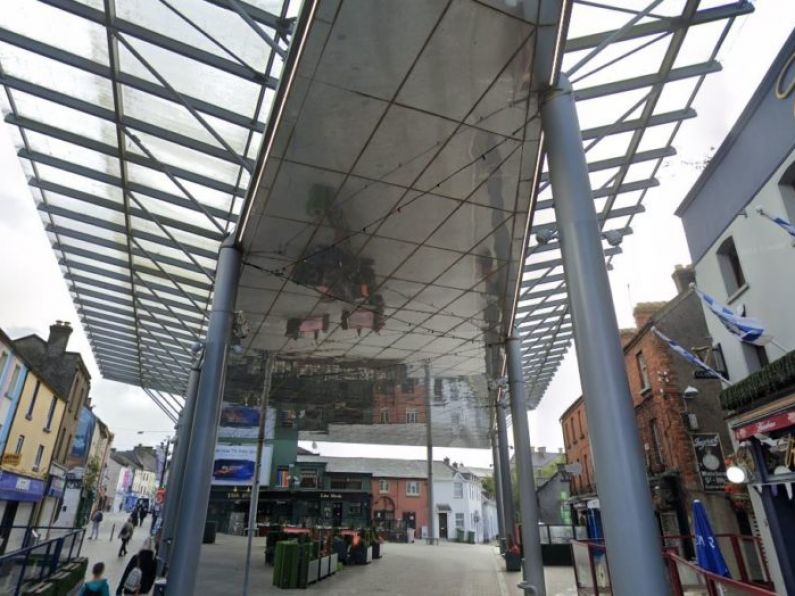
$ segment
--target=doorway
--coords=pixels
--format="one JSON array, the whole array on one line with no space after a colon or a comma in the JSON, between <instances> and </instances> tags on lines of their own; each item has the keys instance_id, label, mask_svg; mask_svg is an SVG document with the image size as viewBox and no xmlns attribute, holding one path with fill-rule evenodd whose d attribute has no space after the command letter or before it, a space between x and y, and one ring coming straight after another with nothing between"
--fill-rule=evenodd
<instances>
[{"instance_id":1,"label":"doorway","mask_svg":"<svg viewBox=\"0 0 795 596\"><path fill-rule=\"evenodd\" d=\"M342 520L343 502L335 502L332 507L333 526L338 527L342 526Z\"/></svg>"},{"instance_id":2,"label":"doorway","mask_svg":"<svg viewBox=\"0 0 795 596\"><path fill-rule=\"evenodd\" d=\"M448 538L448 534L447 513L438 513L439 527L439 538L447 540Z\"/></svg>"},{"instance_id":3,"label":"doorway","mask_svg":"<svg viewBox=\"0 0 795 596\"><path fill-rule=\"evenodd\" d=\"M405 523L407 528L416 529L416 512L403 512L403 520Z\"/></svg>"},{"instance_id":4,"label":"doorway","mask_svg":"<svg viewBox=\"0 0 795 596\"><path fill-rule=\"evenodd\" d=\"M0 525L0 555L5 553L8 543L14 520L15 519L18 507L18 501L6 501L6 504Z\"/></svg>"}]
</instances>

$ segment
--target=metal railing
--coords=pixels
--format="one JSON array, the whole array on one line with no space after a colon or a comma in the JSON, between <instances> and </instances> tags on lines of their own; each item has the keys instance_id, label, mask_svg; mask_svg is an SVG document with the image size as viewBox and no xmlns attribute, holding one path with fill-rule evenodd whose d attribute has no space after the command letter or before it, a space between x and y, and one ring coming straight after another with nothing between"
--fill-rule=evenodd
<instances>
[{"instance_id":1,"label":"metal railing","mask_svg":"<svg viewBox=\"0 0 795 596\"><path fill-rule=\"evenodd\" d=\"M72 528L30 528L23 539L23 543L34 543L4 555L0 556L0 594L20 594L25 583L44 581L54 574L59 567L79 557L82 546L85 530ZM60 536L37 542L33 533L41 530L60 533Z\"/></svg>"},{"instance_id":2,"label":"metal railing","mask_svg":"<svg viewBox=\"0 0 795 596\"><path fill-rule=\"evenodd\" d=\"M674 596L775 596L766 563L761 553L759 541L756 537L719 533L716 537L721 545L721 550L734 579L722 577L700 568L695 562L687 561L683 556L686 541L694 541L694 536L664 536L661 556L665 558L671 590ZM606 546L602 540L573 540L571 544L577 594L600 595L609 595L613 594Z\"/></svg>"}]
</instances>

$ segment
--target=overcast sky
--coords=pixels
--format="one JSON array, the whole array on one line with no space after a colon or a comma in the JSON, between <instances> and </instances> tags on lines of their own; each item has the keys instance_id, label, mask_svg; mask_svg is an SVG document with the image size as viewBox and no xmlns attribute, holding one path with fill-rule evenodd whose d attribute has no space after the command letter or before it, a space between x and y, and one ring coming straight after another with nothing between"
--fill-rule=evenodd
<instances>
[{"instance_id":1,"label":"overcast sky","mask_svg":"<svg viewBox=\"0 0 795 596\"><path fill-rule=\"evenodd\" d=\"M620 326L633 326L631 313L634 302L666 300L676 293L670 276L675 265L690 262L680 222L673 213L700 171L697 164L709 156L724 138L765 73L771 61L795 24L795 1L769 0L756 3L756 13L739 21L719 57L724 70L708 77L694 105L699 117L684 123L674 144L678 152L659 173L661 187L651 190L645 199L646 212L632 222L634 234L625 238L622 255L615 259L611 281ZM0 129L0 203L3 212L0 221L0 279L4 280L0 294L0 326L12 337L34 332L46 338L49 324L58 319L70 321L76 326L69 348L83 353L92 375L92 397L96 412L115 432L117 448L127 448L139 442L152 444L161 441L171 430L170 422L140 389L101 379L29 191L5 124ZM580 393L576 361L572 354L565 361L536 412L531 414L532 443L555 449L563 445L558 417ZM437 458L446 455L470 465L489 466L490 452L467 450L435 450ZM411 448L399 452L392 448L378 448L378 454L424 458L424 448ZM362 446L321 445L326 454L360 454Z\"/></svg>"}]
</instances>

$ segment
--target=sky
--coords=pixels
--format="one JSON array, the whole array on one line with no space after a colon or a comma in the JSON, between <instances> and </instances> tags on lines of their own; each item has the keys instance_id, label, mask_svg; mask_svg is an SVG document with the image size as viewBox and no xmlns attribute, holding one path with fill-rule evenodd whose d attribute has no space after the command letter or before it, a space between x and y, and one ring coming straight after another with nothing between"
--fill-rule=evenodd
<instances>
[{"instance_id":1,"label":"sky","mask_svg":"<svg viewBox=\"0 0 795 596\"><path fill-rule=\"evenodd\" d=\"M795 2L768 0L756 3L756 12L736 23L718 58L724 69L708 77L694 105L699 117L685 122L674 143L678 155L669 159L658 175L662 186L650 191L645 200L646 212L632 222L633 234L626 237L610 277L620 327L634 327L631 314L634 302L668 300L676 294L670 275L676 265L691 262L680 222L673 213L699 174L703 164L724 139L795 24ZM139 388L101 379L72 302L36 210L6 125L0 125L0 203L2 210L0 224L0 279L5 281L0 288L0 325L12 338L35 332L46 339L49 325L56 320L70 321L76 327L68 349L82 352L92 375L92 402L98 415L115 433L115 447L125 449L139 443L156 444L172 432L172 424ZM531 443L557 449L563 445L558 418L580 393L576 359L572 351L563 363L539 407L530 414ZM327 455L375 455L416 458L425 457L425 447L406 448L368 447L358 445L320 444L320 451ZM490 451L457 449L434 449L435 458L447 456L471 466L488 467L491 460Z\"/></svg>"}]
</instances>

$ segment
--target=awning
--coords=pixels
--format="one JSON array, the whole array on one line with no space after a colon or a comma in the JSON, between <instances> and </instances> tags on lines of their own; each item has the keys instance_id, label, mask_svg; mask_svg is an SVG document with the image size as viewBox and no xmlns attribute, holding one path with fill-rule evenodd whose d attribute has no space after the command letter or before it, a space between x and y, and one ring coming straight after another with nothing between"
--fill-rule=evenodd
<instances>
[{"instance_id":1,"label":"awning","mask_svg":"<svg viewBox=\"0 0 795 596\"><path fill-rule=\"evenodd\" d=\"M452 511L451 507L447 504L436 504L436 508L437 512L450 512Z\"/></svg>"}]
</instances>

